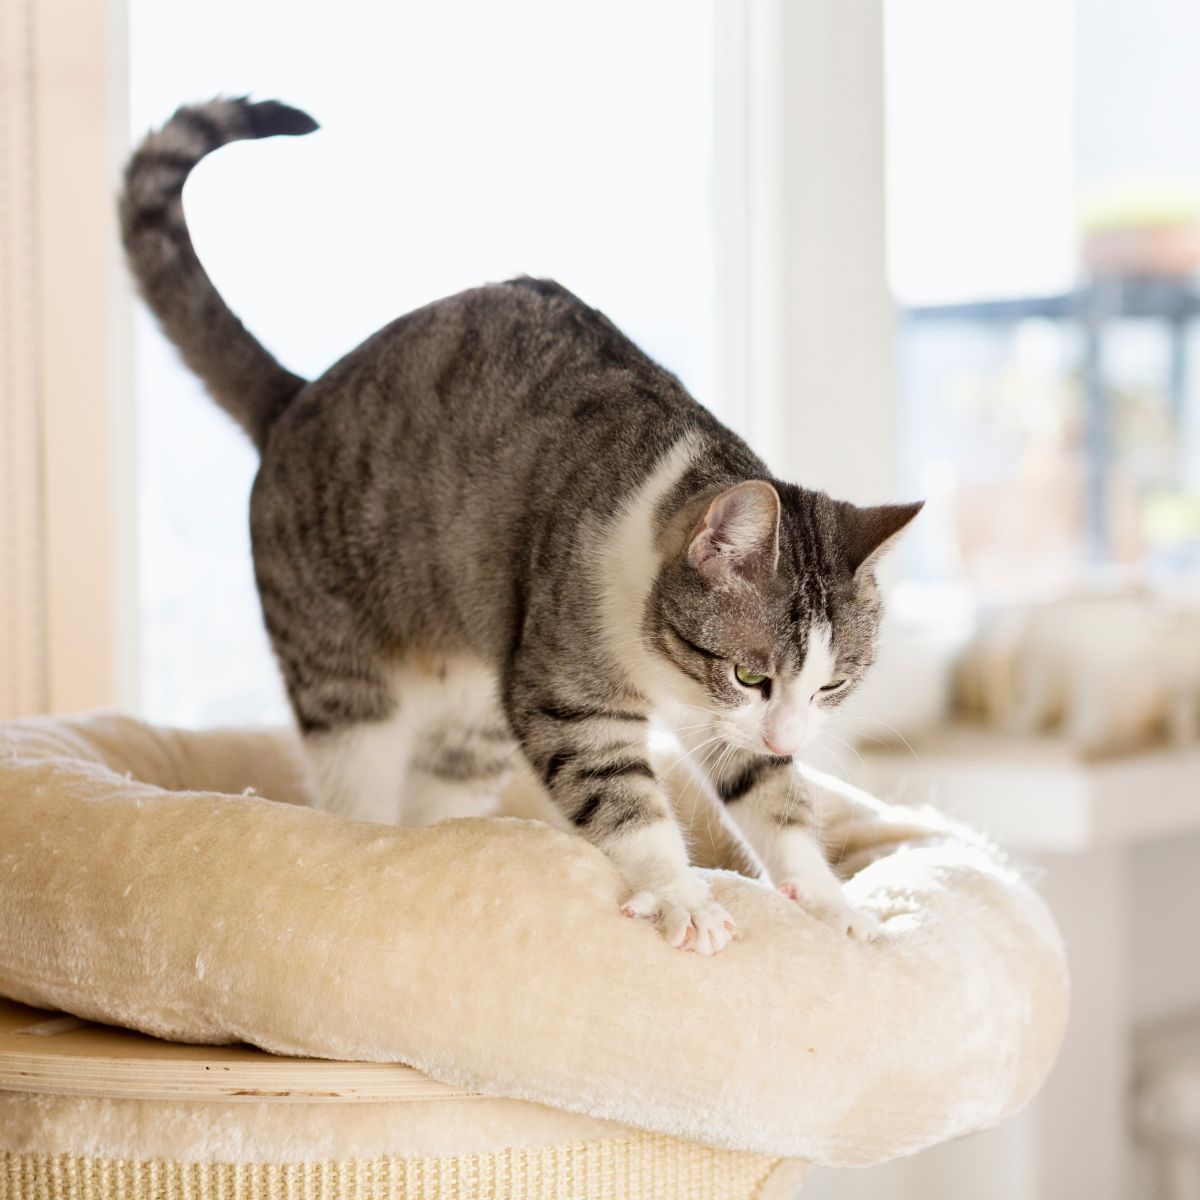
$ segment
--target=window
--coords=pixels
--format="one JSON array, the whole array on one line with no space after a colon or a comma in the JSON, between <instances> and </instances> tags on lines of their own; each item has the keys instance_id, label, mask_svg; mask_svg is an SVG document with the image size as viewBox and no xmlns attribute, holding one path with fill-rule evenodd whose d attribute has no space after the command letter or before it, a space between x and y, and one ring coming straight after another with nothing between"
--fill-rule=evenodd
<instances>
[{"instance_id":1,"label":"window","mask_svg":"<svg viewBox=\"0 0 1200 1200\"><path fill-rule=\"evenodd\" d=\"M708 6L670 0L649 6L628 0L583 8L542 0L387 6L359 0L332 7L275 3L216 0L200 9L130 0L131 120L135 139L180 103L221 93L276 96L310 110L324 128L310 138L230 146L203 163L189 182L185 203L197 251L232 308L288 367L311 378L383 324L409 309L467 286L520 273L553 275L606 313L713 408L722 409L715 389L711 194L712 12ZM136 332L143 708L152 719L190 724L280 719L286 710L261 624L252 578L246 512L256 457L239 432L208 400L143 314Z\"/></svg>"},{"instance_id":2,"label":"window","mask_svg":"<svg viewBox=\"0 0 1200 1200\"><path fill-rule=\"evenodd\" d=\"M932 501L912 538L911 574L930 580L960 580L989 600L1040 598L1102 577L1175 578L1200 567L1200 457L1197 453L1193 321L1200 307L1194 275L1200 263L1200 160L1191 113L1176 102L1192 90L1182 25L1200 34L1200 16L1186 3L1090 5L1022 0L1000 7L956 5L950 0L890 0L887 9L890 276L902 307L897 354L902 468L907 485Z\"/></svg>"}]
</instances>

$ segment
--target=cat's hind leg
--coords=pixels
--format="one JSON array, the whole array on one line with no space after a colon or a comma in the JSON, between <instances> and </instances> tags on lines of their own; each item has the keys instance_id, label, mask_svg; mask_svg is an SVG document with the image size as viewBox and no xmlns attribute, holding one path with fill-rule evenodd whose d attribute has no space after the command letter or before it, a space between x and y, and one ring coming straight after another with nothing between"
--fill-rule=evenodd
<instances>
[{"instance_id":1,"label":"cat's hind leg","mask_svg":"<svg viewBox=\"0 0 1200 1200\"><path fill-rule=\"evenodd\" d=\"M414 654L388 672L383 691L369 699L360 679L361 715L383 711L384 715L305 732L304 743L317 785L318 806L362 820L416 827L431 825L447 817L482 816L494 812L511 767L515 745L495 701L495 683L475 662L429 654Z\"/></svg>"},{"instance_id":2,"label":"cat's hind leg","mask_svg":"<svg viewBox=\"0 0 1200 1200\"><path fill-rule=\"evenodd\" d=\"M273 592L261 586L267 627L280 665L312 777L314 807L360 820L396 825L401 819L400 805L406 765L415 738L411 707L402 704L396 688L396 674L391 658L348 633L335 619L337 614L321 613L326 620L303 623L285 619Z\"/></svg>"},{"instance_id":3,"label":"cat's hind leg","mask_svg":"<svg viewBox=\"0 0 1200 1200\"><path fill-rule=\"evenodd\" d=\"M306 733L303 738L304 747L313 775L316 807L364 821L393 825L404 823L403 801L406 767L414 739L411 716L397 703L388 715L380 719L345 724L333 729Z\"/></svg>"},{"instance_id":4,"label":"cat's hind leg","mask_svg":"<svg viewBox=\"0 0 1200 1200\"><path fill-rule=\"evenodd\" d=\"M404 789L404 824L429 826L445 818L489 815L495 812L509 778L517 747L497 701L494 675L476 660L457 656L441 657L407 667L400 676L404 700L421 714Z\"/></svg>"}]
</instances>

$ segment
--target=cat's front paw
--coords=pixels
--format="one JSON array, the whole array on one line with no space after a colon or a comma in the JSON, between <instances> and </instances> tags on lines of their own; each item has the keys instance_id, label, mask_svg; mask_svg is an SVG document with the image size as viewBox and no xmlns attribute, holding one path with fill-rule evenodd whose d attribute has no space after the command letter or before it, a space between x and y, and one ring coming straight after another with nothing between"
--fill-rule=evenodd
<instances>
[{"instance_id":1,"label":"cat's front paw","mask_svg":"<svg viewBox=\"0 0 1200 1200\"><path fill-rule=\"evenodd\" d=\"M839 896L825 894L817 895L806 891L802 880L784 880L777 889L785 896L799 904L807 912L832 928L858 941L871 942L879 936L880 928L878 920L870 913L854 908Z\"/></svg>"},{"instance_id":2,"label":"cat's front paw","mask_svg":"<svg viewBox=\"0 0 1200 1200\"><path fill-rule=\"evenodd\" d=\"M737 936L736 925L728 912L705 893L696 896L692 891L667 887L653 892L644 889L634 894L621 906L624 916L656 921L668 943L675 948L689 950L707 956L719 953Z\"/></svg>"}]
</instances>

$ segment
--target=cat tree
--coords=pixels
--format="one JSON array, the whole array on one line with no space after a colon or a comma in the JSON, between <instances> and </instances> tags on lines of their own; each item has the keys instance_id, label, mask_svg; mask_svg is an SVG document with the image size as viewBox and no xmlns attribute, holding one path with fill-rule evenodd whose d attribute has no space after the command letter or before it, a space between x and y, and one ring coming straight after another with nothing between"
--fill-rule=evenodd
<instances>
[{"instance_id":1,"label":"cat tree","mask_svg":"<svg viewBox=\"0 0 1200 1200\"><path fill-rule=\"evenodd\" d=\"M166 732L124 717L18 722L0 729L0 994L15 1002L0 1012L0 1196L148 1200L219 1197L387 1198L596 1197L789 1197L808 1163L865 1166L988 1127L1014 1112L1037 1090L1056 1054L1066 1017L1067 980L1060 939L1043 903L990 846L932 815L891 807L832 783L820 800L824 828L852 898L882 919L883 936L869 945L842 937L757 881L715 871L713 890L738 921L743 939L713 960L669 949L654 929L620 917L621 882L608 859L579 838L528 820L452 821L424 831L368 825L309 810L296 744L283 732Z\"/></svg>"}]
</instances>

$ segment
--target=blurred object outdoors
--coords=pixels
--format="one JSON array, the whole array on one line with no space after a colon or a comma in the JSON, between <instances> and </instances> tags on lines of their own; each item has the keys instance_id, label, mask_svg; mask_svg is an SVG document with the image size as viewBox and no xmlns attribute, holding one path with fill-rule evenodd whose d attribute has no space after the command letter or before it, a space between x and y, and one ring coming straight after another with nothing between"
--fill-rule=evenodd
<instances>
[{"instance_id":1,"label":"blurred object outdoors","mask_svg":"<svg viewBox=\"0 0 1200 1200\"><path fill-rule=\"evenodd\" d=\"M1136 1150L1133 1195L1158 1200L1200 1200L1200 1013L1192 1013L1143 1032L1135 1046L1133 1092L1131 1106Z\"/></svg>"},{"instance_id":2,"label":"blurred object outdoors","mask_svg":"<svg viewBox=\"0 0 1200 1200\"><path fill-rule=\"evenodd\" d=\"M1119 579L1178 580L1200 571L1200 375L1194 357L1200 301L1200 141L1179 101L1192 92L1193 64L1177 48L1182 25L1200 35L1200 9L1156 0L1151 14L1117 3L1021 3L985 17L943 0L889 4L888 89L891 274L899 309L897 348L902 474L909 491L930 495L930 517L905 566L914 578L957 582L985 601L1040 600ZM935 49L959 33L963 53L947 64ZM1022 61L1022 93L1015 99L1001 77Z\"/></svg>"},{"instance_id":3,"label":"blurred object outdoors","mask_svg":"<svg viewBox=\"0 0 1200 1200\"><path fill-rule=\"evenodd\" d=\"M903 641L947 609L946 594L958 593L980 627L946 696L947 707L1013 733L1056 732L1089 757L1125 752L1158 742L1192 740L1200 681L1197 610L1186 598L1200 581L1200 126L1179 102L1191 92L1194 69L1178 38L1200 30L1200 8L1157 0L1148 9L1106 0L1023 1L989 13L940 0L888 3L887 76L890 277L898 308L896 342L899 467L903 491L930 501L903 552ZM1022 63L1019 95L1004 84L1015 60ZM929 727L907 725L899 710L891 718L908 735ZM938 55L949 39L961 53Z\"/></svg>"},{"instance_id":4,"label":"blurred object outdoors","mask_svg":"<svg viewBox=\"0 0 1200 1200\"><path fill-rule=\"evenodd\" d=\"M1162 277L1186 280L1200 271L1200 194L1195 190L1163 181L1158 183L1130 180L1099 190L1082 202L1080 218L1082 266L1090 276L1127 277Z\"/></svg>"},{"instance_id":5,"label":"blurred object outdoors","mask_svg":"<svg viewBox=\"0 0 1200 1200\"><path fill-rule=\"evenodd\" d=\"M715 404L711 166L713 11L676 0L649 7L625 0L599 8L564 6L551 0L449 0L441 5L382 5L356 0L335 7L214 0L202 10L130 0L130 117L135 140L183 101L223 93L277 96L311 111L323 128L314 137L230 146L202 163L188 182L184 200L197 251L232 308L287 366L310 379L396 316L460 289L521 274L552 275L600 308L707 401ZM142 711L154 720L190 725L286 721L287 709L263 630L251 569L246 513L256 454L138 309L134 355L139 451L139 625L143 632Z\"/></svg>"},{"instance_id":6,"label":"blurred object outdoors","mask_svg":"<svg viewBox=\"0 0 1200 1200\"><path fill-rule=\"evenodd\" d=\"M959 666L957 696L959 712L1004 732L1019 736L1058 733L1085 757L1101 757L1167 743L1181 746L1200 739L1200 606L1141 589L1110 593L1086 592L1038 605L1016 606L988 615Z\"/></svg>"}]
</instances>

